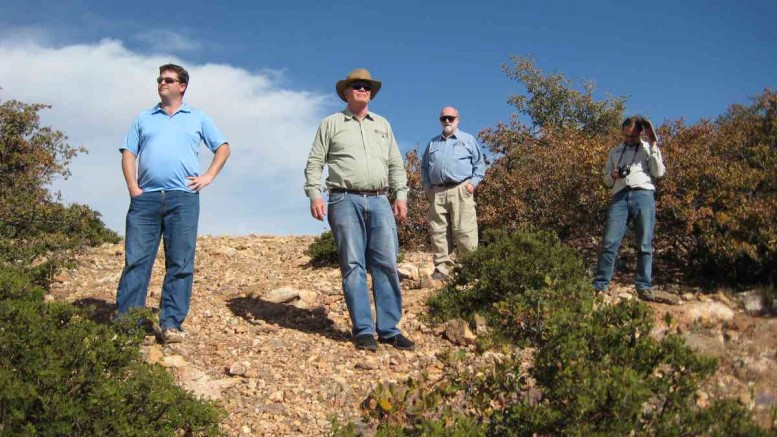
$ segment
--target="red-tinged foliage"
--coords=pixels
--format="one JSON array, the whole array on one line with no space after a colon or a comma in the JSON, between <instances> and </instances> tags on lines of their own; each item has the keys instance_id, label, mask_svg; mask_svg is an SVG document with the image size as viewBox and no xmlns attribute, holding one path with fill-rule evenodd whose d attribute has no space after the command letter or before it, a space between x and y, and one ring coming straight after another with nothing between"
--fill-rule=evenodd
<instances>
[{"instance_id":1,"label":"red-tinged foliage","mask_svg":"<svg viewBox=\"0 0 777 437\"><path fill-rule=\"evenodd\" d=\"M408 203L409 207L407 220L404 225L398 226L398 235L401 246L406 249L412 249L427 248L429 245L429 239L427 213L429 203L423 185L421 177L421 160L417 150L410 150L405 157L405 166L408 179Z\"/></svg>"}]
</instances>

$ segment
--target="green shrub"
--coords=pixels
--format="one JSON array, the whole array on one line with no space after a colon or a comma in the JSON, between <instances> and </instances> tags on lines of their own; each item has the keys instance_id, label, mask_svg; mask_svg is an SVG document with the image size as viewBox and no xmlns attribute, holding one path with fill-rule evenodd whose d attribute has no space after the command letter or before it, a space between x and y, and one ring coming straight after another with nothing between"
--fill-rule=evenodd
<instances>
[{"instance_id":1,"label":"green shrub","mask_svg":"<svg viewBox=\"0 0 777 437\"><path fill-rule=\"evenodd\" d=\"M38 112L48 106L42 105L31 105L15 101L0 102L0 266L5 265L23 269L34 278L35 283L45 286L56 271L67 264L74 250L107 242L119 242L119 236L104 226L98 213L83 205L65 206L57 202L59 197L50 193L47 187L56 177L68 178L69 174L67 166L74 157L85 149L72 147L66 142L67 138L62 132L40 126Z\"/></svg>"},{"instance_id":2,"label":"green shrub","mask_svg":"<svg viewBox=\"0 0 777 437\"><path fill-rule=\"evenodd\" d=\"M211 404L198 401L175 385L170 375L162 367L147 365L140 360L139 349L143 337L140 329L129 335L112 326L100 325L87 319L73 305L29 300L0 299L0 435L59 436L127 435L140 436L176 436L183 432L206 436L219 435L218 423L222 413Z\"/></svg>"},{"instance_id":3,"label":"green shrub","mask_svg":"<svg viewBox=\"0 0 777 437\"><path fill-rule=\"evenodd\" d=\"M535 341L542 335L545 320L554 312L569 308L581 311L591 306L594 292L590 285L580 259L573 249L563 246L554 234L546 232L532 232L518 231L511 233L503 231L488 231L483 246L465 258L453 278L444 289L429 299L430 313L437 321L460 317L470 321L477 312L484 315L497 333L514 341L530 340Z\"/></svg>"},{"instance_id":4,"label":"green shrub","mask_svg":"<svg viewBox=\"0 0 777 437\"><path fill-rule=\"evenodd\" d=\"M518 232L488 232L485 246L461 260L452 282L430 300L430 309L438 321L480 313L488 316L490 331L501 339L533 347L533 365L526 367L526 358L521 352L480 369L458 362L465 356L459 353L440 357L446 366L444 379L413 379L403 384L380 384L362 404L366 417L378 422L378 430L389 435L453 435L459 425L471 435L510 436L555 435L683 435L764 435L743 408L729 401L715 402L708 410L697 407L695 397L701 385L716 369L716 360L696 355L677 334L657 340L650 335L654 325L651 308L638 300L609 305L594 297L578 256L550 233Z\"/></svg>"},{"instance_id":5,"label":"green shrub","mask_svg":"<svg viewBox=\"0 0 777 437\"><path fill-rule=\"evenodd\" d=\"M337 266L338 264L338 254L337 249L332 231L326 231L319 236L316 237L306 251L306 254L311 257L311 263L314 267Z\"/></svg>"},{"instance_id":6,"label":"green shrub","mask_svg":"<svg viewBox=\"0 0 777 437\"><path fill-rule=\"evenodd\" d=\"M39 285L35 284L30 276L25 274L18 270L13 269L0 265L0 301L10 299L36 301L41 301L45 293L43 289Z\"/></svg>"}]
</instances>

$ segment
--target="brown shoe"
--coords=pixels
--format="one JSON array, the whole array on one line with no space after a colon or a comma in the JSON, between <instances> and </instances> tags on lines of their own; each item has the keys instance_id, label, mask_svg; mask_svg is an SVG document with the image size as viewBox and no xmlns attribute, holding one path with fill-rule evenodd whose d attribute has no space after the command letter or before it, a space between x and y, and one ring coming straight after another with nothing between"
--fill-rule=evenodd
<instances>
[{"instance_id":1,"label":"brown shoe","mask_svg":"<svg viewBox=\"0 0 777 437\"><path fill-rule=\"evenodd\" d=\"M680 303L680 298L676 295L665 292L658 290L647 289L637 290L638 297L644 301L648 301L672 305L676 305Z\"/></svg>"},{"instance_id":2,"label":"brown shoe","mask_svg":"<svg viewBox=\"0 0 777 437\"><path fill-rule=\"evenodd\" d=\"M179 343L183 342L185 336L183 331L173 328L166 328L162 333L162 339L165 344Z\"/></svg>"}]
</instances>

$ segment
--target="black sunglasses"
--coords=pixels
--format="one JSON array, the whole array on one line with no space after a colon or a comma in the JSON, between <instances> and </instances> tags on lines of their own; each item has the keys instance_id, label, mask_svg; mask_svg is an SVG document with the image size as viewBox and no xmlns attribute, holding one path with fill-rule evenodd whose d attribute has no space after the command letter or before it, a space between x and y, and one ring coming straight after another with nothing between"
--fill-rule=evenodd
<instances>
[{"instance_id":1,"label":"black sunglasses","mask_svg":"<svg viewBox=\"0 0 777 437\"><path fill-rule=\"evenodd\" d=\"M160 83L164 82L167 84L172 84L176 82L180 82L180 80L169 77L158 77L156 80L158 84L162 84Z\"/></svg>"},{"instance_id":2,"label":"black sunglasses","mask_svg":"<svg viewBox=\"0 0 777 437\"><path fill-rule=\"evenodd\" d=\"M371 84L362 82L354 82L350 84L350 87L355 90L359 90L362 89L365 91L369 91L373 90Z\"/></svg>"},{"instance_id":3,"label":"black sunglasses","mask_svg":"<svg viewBox=\"0 0 777 437\"><path fill-rule=\"evenodd\" d=\"M440 122L452 122L458 117L456 116L444 115L439 118Z\"/></svg>"}]
</instances>

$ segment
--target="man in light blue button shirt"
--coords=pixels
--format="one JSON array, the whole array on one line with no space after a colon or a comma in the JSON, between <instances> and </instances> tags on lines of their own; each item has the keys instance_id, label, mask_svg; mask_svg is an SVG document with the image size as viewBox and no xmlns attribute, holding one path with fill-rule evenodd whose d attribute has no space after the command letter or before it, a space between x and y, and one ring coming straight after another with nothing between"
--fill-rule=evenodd
<instances>
[{"instance_id":1,"label":"man in light blue button shirt","mask_svg":"<svg viewBox=\"0 0 777 437\"><path fill-rule=\"evenodd\" d=\"M181 101L189 83L189 73L178 65L167 64L160 67L157 82L160 103L142 113L134 120L120 149L122 156L122 169L130 196L130 204L126 219L125 264L117 291L118 316L135 307L144 307L151 274L160 241L164 236L165 262L166 270L161 297L159 318L163 339L167 343L181 342L183 337L182 324L188 313L193 281L195 249L199 212L199 192L211 183L221 170L231 151L226 139L207 115ZM199 146L202 141L214 155L211 165L204 174L200 173L198 160Z\"/></svg>"},{"instance_id":2,"label":"man in light blue button shirt","mask_svg":"<svg viewBox=\"0 0 777 437\"><path fill-rule=\"evenodd\" d=\"M438 280L447 279L454 265L452 254L454 248L461 254L476 250L478 243L478 234L474 196L475 188L485 175L485 163L478 144L474 137L457 129L460 120L458 111L452 107L444 107L439 118L443 131L430 140L422 156L422 181L429 197L428 218L433 249L435 270L431 278Z\"/></svg>"}]
</instances>

